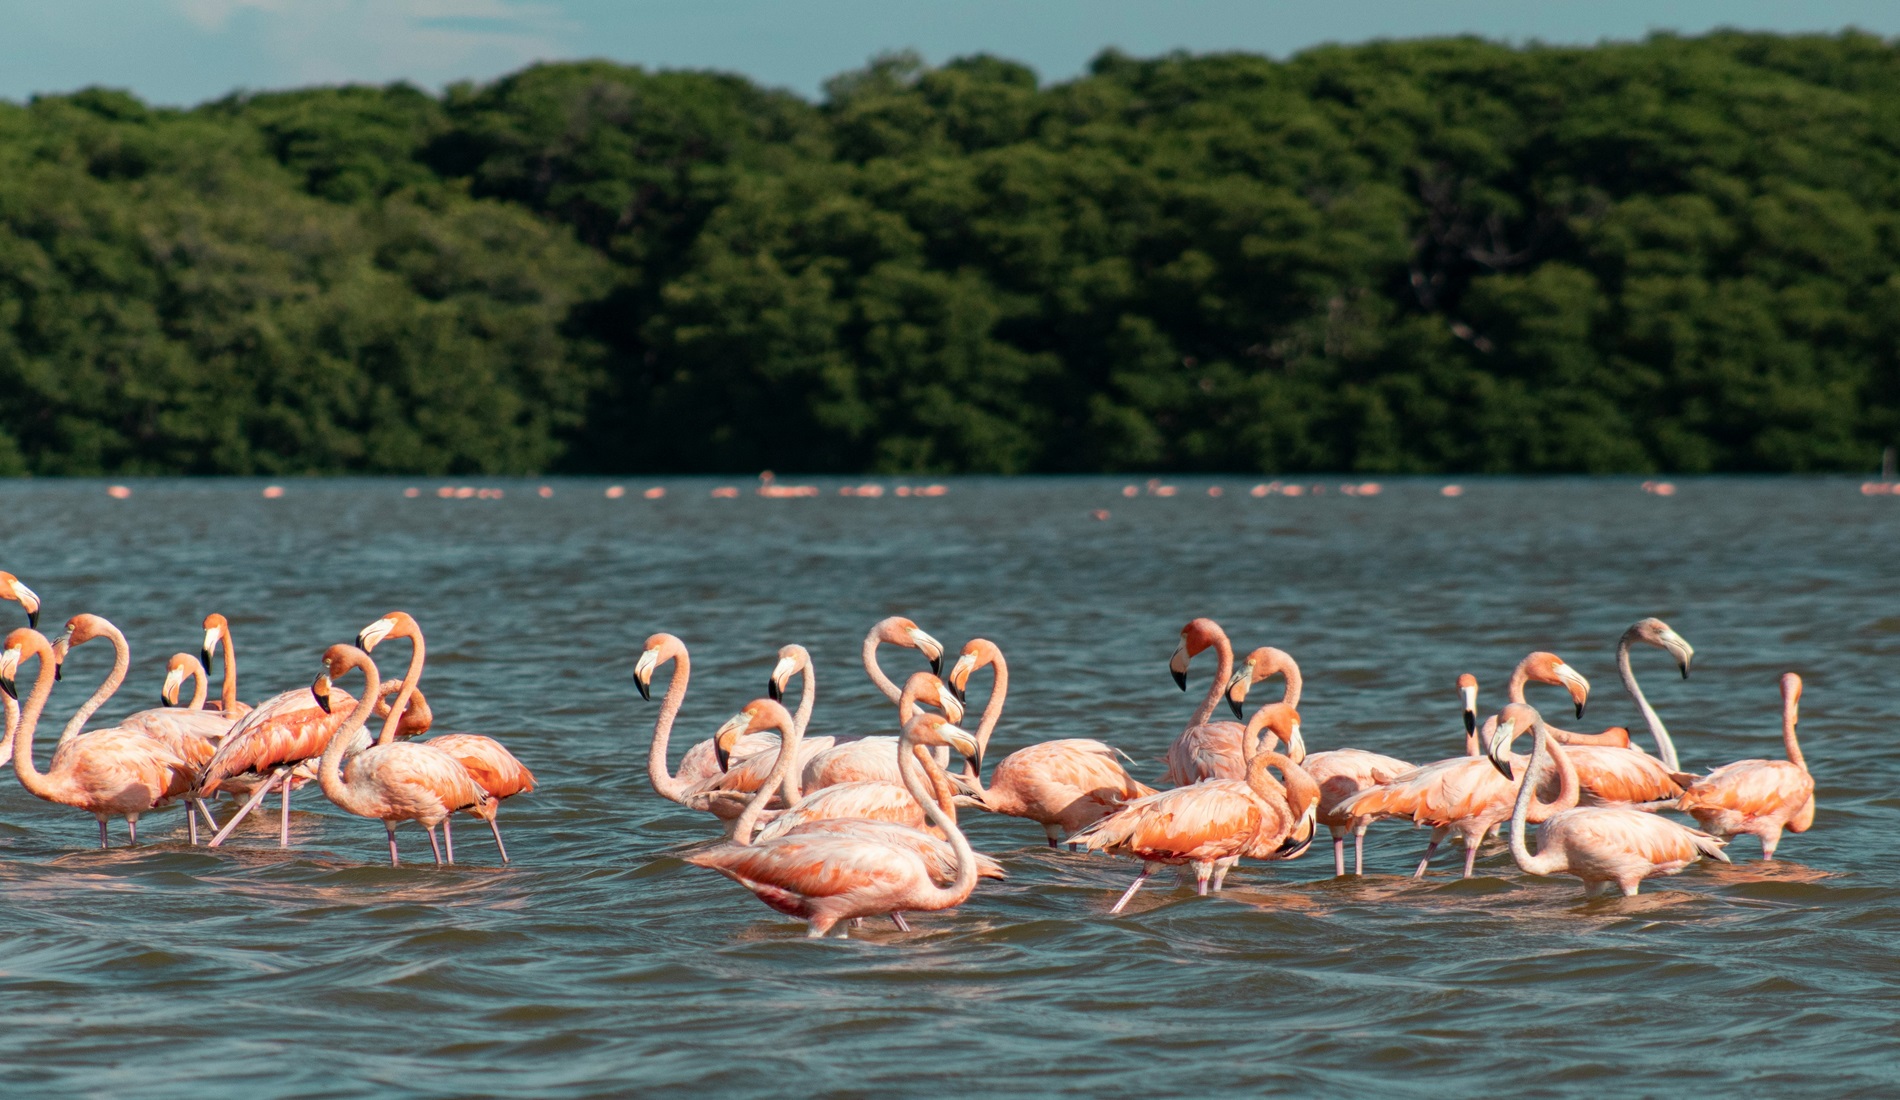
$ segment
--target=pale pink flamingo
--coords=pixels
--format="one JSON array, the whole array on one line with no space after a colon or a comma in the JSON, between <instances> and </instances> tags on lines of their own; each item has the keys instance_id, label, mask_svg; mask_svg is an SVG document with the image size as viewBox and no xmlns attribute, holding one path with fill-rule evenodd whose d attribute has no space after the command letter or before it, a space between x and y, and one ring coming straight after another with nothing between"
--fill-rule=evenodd
<instances>
[{"instance_id":1,"label":"pale pink flamingo","mask_svg":"<svg viewBox=\"0 0 1900 1100\"><path fill-rule=\"evenodd\" d=\"M1690 777L1678 774L1665 761L1631 748L1628 729L1613 727L1596 734L1583 734L1551 728L1552 735L1571 750L1569 760L1578 773L1586 805L1615 805L1652 808L1670 803L1680 795ZM1553 653L1534 652L1521 661L1507 685L1509 702L1525 703L1525 685L1532 681L1566 686L1580 714L1589 691L1589 683ZM1688 646L1657 619L1640 621L1625 632L1618 649L1618 663L1624 683L1650 722L1659 746L1673 756L1674 747L1635 682L1629 663L1629 647L1632 640L1646 640L1661 647ZM1679 655L1682 667L1686 669L1689 656Z\"/></svg>"},{"instance_id":2,"label":"pale pink flamingo","mask_svg":"<svg viewBox=\"0 0 1900 1100\"><path fill-rule=\"evenodd\" d=\"M131 730L103 729L76 739L56 750L47 771L42 774L33 758L33 736L57 675L52 647L38 631L28 628L11 632L0 655L0 691L17 698L17 675L24 661L35 658L41 663L36 685L23 710L15 739L13 762L22 787L38 798L84 810L99 820L100 847L108 847L107 822L110 817L125 816L134 844L138 817L191 793L196 773L191 763L159 740Z\"/></svg>"},{"instance_id":3,"label":"pale pink flamingo","mask_svg":"<svg viewBox=\"0 0 1900 1100\"><path fill-rule=\"evenodd\" d=\"M496 820L501 801L534 790L535 780L531 772L496 739L475 733L457 732L431 737L425 744L458 760L489 797L466 811L489 824L503 863L510 862ZM388 706L379 705L377 712L386 718L378 743L388 745L408 726L410 736L427 730L432 724L432 714L419 687L414 686L421 673L426 641L414 617L397 610L366 626L358 635L357 646L368 654L385 639L406 638L412 642L412 655L402 689ZM452 817L443 821L445 847L449 861L453 863ZM410 710L399 722L388 721L397 708Z\"/></svg>"},{"instance_id":4,"label":"pale pink flamingo","mask_svg":"<svg viewBox=\"0 0 1900 1100\"><path fill-rule=\"evenodd\" d=\"M687 856L686 861L715 870L741 884L776 911L807 919L810 937L823 937L841 921L862 917L948 909L962 904L976 887L979 865L967 840L950 816L938 807L924 781L923 766L909 750L916 745L949 747L969 758L977 752L974 738L938 714L922 713L908 721L899 739L898 768L905 787L947 839L955 854L955 876L949 887L939 885L930 862L911 845L876 840L859 826L845 826L846 831L797 832L751 844L728 843ZM780 707L781 736L791 736L791 722Z\"/></svg>"},{"instance_id":5,"label":"pale pink flamingo","mask_svg":"<svg viewBox=\"0 0 1900 1100\"><path fill-rule=\"evenodd\" d=\"M1199 894L1207 895L1212 878L1218 891L1216 875L1241 857L1269 860L1295 858L1311 843L1319 793L1318 787L1289 756L1259 750L1260 732L1275 724L1283 741L1298 713L1278 702L1261 708L1245 728L1248 769L1244 780L1213 778L1136 799L1071 838L1086 850L1131 856L1142 861L1142 872L1109 911L1117 914L1161 866L1193 865ZM1268 774L1275 767L1284 775L1284 786Z\"/></svg>"},{"instance_id":6,"label":"pale pink flamingo","mask_svg":"<svg viewBox=\"0 0 1900 1100\"><path fill-rule=\"evenodd\" d=\"M893 753L897 739L891 736L874 735L839 742L810 756L804 766L801 779L802 790L811 792L840 783L870 781L896 784L900 782ZM898 698L899 722L907 724L916 713L920 704L940 708L952 724L961 720L964 707L934 673L917 672L908 679ZM763 772L766 763L754 756L743 766L728 772L727 789L752 789L750 777L745 774L749 768Z\"/></svg>"},{"instance_id":7,"label":"pale pink flamingo","mask_svg":"<svg viewBox=\"0 0 1900 1100\"><path fill-rule=\"evenodd\" d=\"M971 674L985 667L993 669L994 680L976 732L979 749L976 768L966 779L984 810L1032 820L1042 825L1050 847L1135 799L1156 793L1132 778L1122 766L1114 749L1098 740L1075 738L1036 743L1010 754L997 764L986 787L981 776L981 764L1005 703L1009 680L1007 663L995 643L981 637L965 644L949 676L949 685L960 699L966 695Z\"/></svg>"},{"instance_id":8,"label":"pale pink flamingo","mask_svg":"<svg viewBox=\"0 0 1900 1100\"><path fill-rule=\"evenodd\" d=\"M775 666L768 679L767 697L781 702L792 675L802 675L803 689L793 720L802 734L807 731L815 703L815 674L809 653L804 647L795 644L781 647ZM711 739L695 743L683 757L676 775L691 784L717 779L725 773L715 756ZM777 733L769 732L746 734L728 754L729 759L745 759L761 753L776 753L779 743ZM805 749L806 759L821 749ZM776 756L767 756L768 764Z\"/></svg>"},{"instance_id":9,"label":"pale pink flamingo","mask_svg":"<svg viewBox=\"0 0 1900 1100\"><path fill-rule=\"evenodd\" d=\"M1782 733L1787 760L1748 759L1724 765L1693 783L1677 802L1680 810L1693 816L1705 830L1725 840L1741 834L1755 835L1761 841L1764 860L1772 860L1784 828L1798 833L1807 831L1813 824L1816 808L1813 782L1796 737L1798 706L1803 687L1801 676L1789 671L1781 677Z\"/></svg>"},{"instance_id":10,"label":"pale pink flamingo","mask_svg":"<svg viewBox=\"0 0 1900 1100\"><path fill-rule=\"evenodd\" d=\"M381 820L386 826L392 867L399 864L395 828L401 821L417 821L427 830L437 865L443 863L443 852L436 840L435 827L456 812L484 803L488 796L456 759L424 742L400 741L374 744L352 753L346 768L342 759L361 735L380 694L380 680L372 658L356 646L332 645L324 654L324 670L310 689L316 703L327 711L333 704L333 681L351 669L361 669L367 680L365 692L345 721L331 735L318 767L322 791L332 802L353 815Z\"/></svg>"},{"instance_id":11,"label":"pale pink flamingo","mask_svg":"<svg viewBox=\"0 0 1900 1100\"><path fill-rule=\"evenodd\" d=\"M18 602L27 613L29 627L37 629L41 602L36 593L22 583L11 573L0 571L0 599ZM11 759L13 741L19 717L19 702L10 695L0 694L0 703L4 704L4 735L0 739L0 757Z\"/></svg>"},{"instance_id":12,"label":"pale pink flamingo","mask_svg":"<svg viewBox=\"0 0 1900 1100\"><path fill-rule=\"evenodd\" d=\"M1603 885L1614 883L1626 897L1636 895L1644 877L1673 874L1704 856L1729 862L1720 839L1651 813L1616 807L1577 807L1580 791L1578 775L1566 758L1569 750L1558 743L1533 707L1513 703L1499 713L1487 756L1501 774L1513 772L1508 754L1512 740L1528 728L1534 736L1532 759L1522 770L1511 819L1510 848L1520 869L1535 875L1569 874L1582 880L1586 897L1595 895ZM1553 765L1560 778L1560 791L1550 813L1539 827L1538 852L1531 854L1525 839L1534 788Z\"/></svg>"},{"instance_id":13,"label":"pale pink flamingo","mask_svg":"<svg viewBox=\"0 0 1900 1100\"><path fill-rule=\"evenodd\" d=\"M1180 787L1210 777L1239 778L1235 775L1222 775L1218 769L1223 763L1235 766L1244 747L1242 743L1244 726L1237 722L1213 722L1212 717L1232 674L1234 657L1231 642L1222 628L1212 620L1202 617L1190 621L1180 630L1180 642L1169 661L1170 672L1180 689L1186 691L1188 669L1192 658L1212 646L1217 654L1217 671L1206 697L1167 751L1164 782Z\"/></svg>"},{"instance_id":14,"label":"pale pink flamingo","mask_svg":"<svg viewBox=\"0 0 1900 1100\"><path fill-rule=\"evenodd\" d=\"M241 717L252 708L237 699L237 664L230 626L225 616L215 612L208 615L202 623L205 633L199 659L209 675L214 657L218 655L221 646L224 665L217 709L234 719Z\"/></svg>"},{"instance_id":15,"label":"pale pink flamingo","mask_svg":"<svg viewBox=\"0 0 1900 1100\"><path fill-rule=\"evenodd\" d=\"M864 639L861 652L864 667L874 684L893 703L899 703L903 691L883 671L877 659L876 652L880 645L887 643L921 651L930 663L932 673L940 675L943 650L941 643L923 631L910 619L899 616L891 616L874 624Z\"/></svg>"}]
</instances>

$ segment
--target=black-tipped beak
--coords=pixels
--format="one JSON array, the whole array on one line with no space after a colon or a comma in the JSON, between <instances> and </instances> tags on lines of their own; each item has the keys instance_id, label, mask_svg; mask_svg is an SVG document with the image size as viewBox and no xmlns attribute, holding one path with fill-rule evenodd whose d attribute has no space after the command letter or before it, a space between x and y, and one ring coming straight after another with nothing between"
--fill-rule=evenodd
<instances>
[{"instance_id":1,"label":"black-tipped beak","mask_svg":"<svg viewBox=\"0 0 1900 1100\"><path fill-rule=\"evenodd\" d=\"M359 632L354 641L354 646L367 652L372 648L366 642L365 637L363 632Z\"/></svg>"},{"instance_id":2,"label":"black-tipped beak","mask_svg":"<svg viewBox=\"0 0 1900 1100\"><path fill-rule=\"evenodd\" d=\"M767 697L773 701L780 701L782 697L782 691L776 679L768 678Z\"/></svg>"},{"instance_id":3,"label":"black-tipped beak","mask_svg":"<svg viewBox=\"0 0 1900 1100\"><path fill-rule=\"evenodd\" d=\"M1176 670L1171 667L1169 672L1180 690L1185 691L1187 688L1187 677L1185 672Z\"/></svg>"},{"instance_id":4,"label":"black-tipped beak","mask_svg":"<svg viewBox=\"0 0 1900 1100\"><path fill-rule=\"evenodd\" d=\"M1585 702L1577 702L1575 705L1575 714L1578 719L1583 719L1585 708Z\"/></svg>"},{"instance_id":5,"label":"black-tipped beak","mask_svg":"<svg viewBox=\"0 0 1900 1100\"><path fill-rule=\"evenodd\" d=\"M1464 726L1468 736L1475 732L1477 724L1477 716L1474 710L1467 709L1463 713Z\"/></svg>"},{"instance_id":6,"label":"black-tipped beak","mask_svg":"<svg viewBox=\"0 0 1900 1100\"><path fill-rule=\"evenodd\" d=\"M29 626L32 629L37 629L40 613L37 608L28 612Z\"/></svg>"},{"instance_id":7,"label":"black-tipped beak","mask_svg":"<svg viewBox=\"0 0 1900 1100\"><path fill-rule=\"evenodd\" d=\"M637 689L643 700L647 702L651 700L650 688L648 683L636 676L635 680Z\"/></svg>"},{"instance_id":8,"label":"black-tipped beak","mask_svg":"<svg viewBox=\"0 0 1900 1100\"><path fill-rule=\"evenodd\" d=\"M18 698L17 686L15 680L10 677L0 677L0 691L10 698L17 700Z\"/></svg>"},{"instance_id":9,"label":"black-tipped beak","mask_svg":"<svg viewBox=\"0 0 1900 1100\"><path fill-rule=\"evenodd\" d=\"M1487 755L1487 759L1491 762L1494 768L1504 776L1507 780L1511 780L1515 778L1510 767L1506 763L1500 762L1497 758Z\"/></svg>"},{"instance_id":10,"label":"black-tipped beak","mask_svg":"<svg viewBox=\"0 0 1900 1100\"><path fill-rule=\"evenodd\" d=\"M964 687L960 687L952 681L948 685L953 695L960 704L967 702L966 692Z\"/></svg>"},{"instance_id":11,"label":"black-tipped beak","mask_svg":"<svg viewBox=\"0 0 1900 1100\"><path fill-rule=\"evenodd\" d=\"M54 668L55 673L54 682L60 682L63 678L63 662L59 661L55 661Z\"/></svg>"},{"instance_id":12,"label":"black-tipped beak","mask_svg":"<svg viewBox=\"0 0 1900 1100\"><path fill-rule=\"evenodd\" d=\"M729 754L722 746L715 742L714 749L716 761L722 774L728 770L729 764Z\"/></svg>"},{"instance_id":13,"label":"black-tipped beak","mask_svg":"<svg viewBox=\"0 0 1900 1100\"><path fill-rule=\"evenodd\" d=\"M161 708L170 708L174 706L176 702L166 697L162 691L159 698Z\"/></svg>"},{"instance_id":14,"label":"black-tipped beak","mask_svg":"<svg viewBox=\"0 0 1900 1100\"><path fill-rule=\"evenodd\" d=\"M1235 700L1231 695L1227 697L1227 701L1236 719L1240 720L1244 718L1242 702Z\"/></svg>"},{"instance_id":15,"label":"black-tipped beak","mask_svg":"<svg viewBox=\"0 0 1900 1100\"><path fill-rule=\"evenodd\" d=\"M1313 833L1309 832L1305 838L1300 839L1290 836L1276 849L1276 856L1280 858L1291 859L1301 856L1310 848L1313 840Z\"/></svg>"},{"instance_id":16,"label":"black-tipped beak","mask_svg":"<svg viewBox=\"0 0 1900 1100\"><path fill-rule=\"evenodd\" d=\"M209 675L212 665L212 652L207 648L201 648L200 657L200 662Z\"/></svg>"},{"instance_id":17,"label":"black-tipped beak","mask_svg":"<svg viewBox=\"0 0 1900 1100\"><path fill-rule=\"evenodd\" d=\"M314 689L312 693L318 706L326 715L332 713L331 706L331 702L328 693L318 693Z\"/></svg>"},{"instance_id":18,"label":"black-tipped beak","mask_svg":"<svg viewBox=\"0 0 1900 1100\"><path fill-rule=\"evenodd\" d=\"M942 669L942 654L940 653L930 659L932 673L941 677Z\"/></svg>"},{"instance_id":19,"label":"black-tipped beak","mask_svg":"<svg viewBox=\"0 0 1900 1100\"><path fill-rule=\"evenodd\" d=\"M982 766L983 760L980 753L974 757L964 756L965 761L971 766L972 774L980 777L982 772Z\"/></svg>"},{"instance_id":20,"label":"black-tipped beak","mask_svg":"<svg viewBox=\"0 0 1900 1100\"><path fill-rule=\"evenodd\" d=\"M1683 679L1686 680L1690 674L1690 666L1689 662L1685 661L1679 664L1679 668Z\"/></svg>"}]
</instances>

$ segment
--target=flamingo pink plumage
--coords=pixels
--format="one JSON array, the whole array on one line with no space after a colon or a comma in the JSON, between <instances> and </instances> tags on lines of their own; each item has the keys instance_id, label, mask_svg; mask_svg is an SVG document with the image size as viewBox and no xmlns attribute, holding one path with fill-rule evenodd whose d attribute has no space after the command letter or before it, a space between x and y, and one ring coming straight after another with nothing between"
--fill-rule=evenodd
<instances>
[{"instance_id":1,"label":"flamingo pink plumage","mask_svg":"<svg viewBox=\"0 0 1900 1100\"><path fill-rule=\"evenodd\" d=\"M1678 809L1693 816L1706 831L1726 840L1737 835L1755 835L1761 842L1764 860L1773 860L1783 829L1803 833L1812 826L1816 810L1814 784L1797 739L1798 706L1803 688L1801 677L1791 671L1781 676L1782 730L1786 760L1749 759L1723 765L1692 784L1678 801Z\"/></svg>"},{"instance_id":2,"label":"flamingo pink plumage","mask_svg":"<svg viewBox=\"0 0 1900 1100\"><path fill-rule=\"evenodd\" d=\"M1585 804L1634 806L1667 802L1682 794L1684 779L1666 761L1631 748L1628 729L1612 727L1598 734L1581 734L1552 728L1552 736L1569 749L1570 764L1578 773ZM1509 702L1525 703L1525 685L1531 681L1566 686L1580 714L1590 691L1588 681L1554 654L1540 651L1526 656L1506 685ZM1653 640L1654 645L1686 644L1658 620L1649 619L1630 627L1618 648L1618 662L1624 682L1651 723L1652 733L1672 757L1675 751L1660 723L1636 684L1629 668L1629 645L1632 640ZM1682 667L1687 668L1687 657L1682 657Z\"/></svg>"},{"instance_id":3,"label":"flamingo pink plumage","mask_svg":"<svg viewBox=\"0 0 1900 1100\"><path fill-rule=\"evenodd\" d=\"M840 783L871 781L896 784L902 781L896 770L896 737L875 735L835 743L811 755L803 766L801 785L803 790L811 792ZM897 699L899 724L907 724L918 712L919 704L941 709L952 724L962 719L963 705L934 673L918 672L910 677ZM761 780L765 769L762 758L753 757L743 766L734 769L727 781L728 789L756 782L750 773L757 771Z\"/></svg>"},{"instance_id":4,"label":"flamingo pink plumage","mask_svg":"<svg viewBox=\"0 0 1900 1100\"><path fill-rule=\"evenodd\" d=\"M1239 767L1245 727L1239 722L1213 721L1213 714L1233 672L1234 651L1226 632L1213 620L1203 617L1191 620L1181 630L1179 644L1169 660L1170 673L1182 691L1187 689L1187 674L1192 658L1210 647L1215 649L1217 657L1216 675L1206 696L1183 730L1171 744L1164 759L1168 766L1163 782L1180 787L1210 777L1239 778L1234 774L1223 775L1218 769L1222 761ZM1223 747L1232 751L1221 753Z\"/></svg>"},{"instance_id":5,"label":"flamingo pink plumage","mask_svg":"<svg viewBox=\"0 0 1900 1100\"><path fill-rule=\"evenodd\" d=\"M214 612L206 616L202 624L205 634L199 658L208 675L214 658L222 651L224 666L217 709L234 720L246 714L252 708L238 700L237 689L238 670L232 634L228 620L223 614Z\"/></svg>"},{"instance_id":6,"label":"flamingo pink plumage","mask_svg":"<svg viewBox=\"0 0 1900 1100\"><path fill-rule=\"evenodd\" d=\"M40 603L38 596L11 573L0 571L0 600L8 600L20 603L27 615L29 627L36 629L39 617ZM4 734L0 738L0 758L11 759L13 741L20 713L18 701L11 695L0 694L0 704L4 704Z\"/></svg>"}]
</instances>

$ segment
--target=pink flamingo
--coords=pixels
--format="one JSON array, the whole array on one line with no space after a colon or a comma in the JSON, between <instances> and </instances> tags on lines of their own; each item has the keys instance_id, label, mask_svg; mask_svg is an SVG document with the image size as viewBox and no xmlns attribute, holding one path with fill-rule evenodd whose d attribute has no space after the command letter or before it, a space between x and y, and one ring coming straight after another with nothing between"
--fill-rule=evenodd
<instances>
[{"instance_id":1,"label":"pink flamingo","mask_svg":"<svg viewBox=\"0 0 1900 1100\"><path fill-rule=\"evenodd\" d=\"M1242 857L1267 860L1296 858L1311 843L1319 794L1318 786L1287 756L1259 749L1261 731L1276 724L1281 735L1298 714L1280 702L1262 707L1245 728L1248 768L1244 780L1217 778L1167 790L1133 801L1071 838L1086 850L1129 855L1143 861L1140 874L1109 912L1118 913L1148 879L1164 865L1193 865L1199 894L1206 895L1215 873ZM1267 773L1277 767L1285 778L1284 788Z\"/></svg>"},{"instance_id":2,"label":"pink flamingo","mask_svg":"<svg viewBox=\"0 0 1900 1100\"><path fill-rule=\"evenodd\" d=\"M1760 838L1764 860L1772 860L1784 828L1798 833L1807 831L1813 824L1816 808L1813 782L1796 737L1799 701L1803 688L1802 677L1790 671L1781 677L1782 733L1787 760L1748 759L1724 765L1693 783L1678 801L1680 810L1693 816L1706 831L1726 840L1742 833Z\"/></svg>"},{"instance_id":3,"label":"pink flamingo","mask_svg":"<svg viewBox=\"0 0 1900 1100\"><path fill-rule=\"evenodd\" d=\"M458 732L436 736L423 743L458 760L489 797L467 811L490 825L502 862L510 862L496 820L501 801L534 790L535 780L531 772L497 740L476 733ZM416 726L415 733L425 732L432 723L432 715L416 682L419 678L426 644L417 620L405 612L394 611L365 627L358 635L357 646L368 654L385 639L406 638L413 642L410 665L397 698L385 708L389 713L406 706L418 712L411 720L400 724ZM395 741L400 725L385 713L385 724L377 744L387 745ZM452 817L443 820L445 846L449 862L453 863Z\"/></svg>"},{"instance_id":4,"label":"pink flamingo","mask_svg":"<svg viewBox=\"0 0 1900 1100\"><path fill-rule=\"evenodd\" d=\"M36 629L39 617L40 603L38 596L11 573L0 571L0 599L9 600L20 603L27 614L29 627ZM11 695L0 695L0 703L4 703L4 735L0 739L0 757L11 759L13 741L19 717L19 704Z\"/></svg>"},{"instance_id":5,"label":"pink flamingo","mask_svg":"<svg viewBox=\"0 0 1900 1100\"><path fill-rule=\"evenodd\" d=\"M897 737L873 735L836 743L812 755L804 765L801 782L804 790L812 791L842 783L872 781L894 784L901 783L893 754ZM911 676L897 698L900 723L908 723L921 705L933 706L943 711L951 723L960 721L964 712L961 703L934 673L918 672ZM753 757L729 775L728 787L744 786L748 791L753 780L747 771L756 771L761 781L765 767L759 757Z\"/></svg>"},{"instance_id":6,"label":"pink flamingo","mask_svg":"<svg viewBox=\"0 0 1900 1100\"><path fill-rule=\"evenodd\" d=\"M1552 728L1552 735L1569 749L1571 763L1579 775L1585 804L1654 808L1674 802L1691 778L1678 773L1664 761L1631 748L1628 729L1612 727L1598 734L1581 734ZM1580 716L1589 691L1589 683L1553 653L1534 652L1521 661L1506 687L1510 703L1524 703L1527 681L1562 684L1570 693ZM1673 758L1674 748L1660 722L1637 686L1629 665L1630 641L1656 639L1652 644L1665 645L1664 634L1683 647L1688 645L1657 619L1637 623L1626 632L1618 650L1618 662L1625 685L1649 720L1659 745ZM1682 667L1686 668L1688 657L1683 656Z\"/></svg>"},{"instance_id":7,"label":"pink flamingo","mask_svg":"<svg viewBox=\"0 0 1900 1100\"><path fill-rule=\"evenodd\" d=\"M201 771L198 796L205 799L225 788L251 795L211 840L209 847L219 847L274 786L281 791L280 847L288 847L290 793L313 777L316 763L346 718L341 708L330 709L320 706L308 689L296 689L257 703L224 737L215 754ZM359 748L367 747L370 739L358 729ZM346 693L336 692L344 707L354 702Z\"/></svg>"},{"instance_id":8,"label":"pink flamingo","mask_svg":"<svg viewBox=\"0 0 1900 1100\"><path fill-rule=\"evenodd\" d=\"M328 712L333 703L333 681L353 668L363 671L367 682L364 694L346 720L331 735L318 768L322 791L333 803L356 816L377 819L385 823L392 867L399 864L395 828L401 821L416 821L426 828L437 865L443 864L443 852L436 839L435 827L456 812L480 805L489 797L455 758L424 743L401 741L374 744L353 753L346 769L342 757L359 738L381 692L377 669L369 655L355 646L333 645L324 653L324 669L310 690L319 707ZM400 713L392 706L392 718Z\"/></svg>"},{"instance_id":9,"label":"pink flamingo","mask_svg":"<svg viewBox=\"0 0 1900 1100\"><path fill-rule=\"evenodd\" d=\"M981 778L981 764L1005 703L1009 680L1007 664L998 646L980 637L966 643L952 669L948 684L960 699L966 694L970 677L985 666L993 669L994 681L976 733L979 748L976 771L965 777L984 810L1035 821L1043 826L1050 847L1137 798L1157 793L1132 778L1119 762L1115 749L1096 739L1069 738L1033 744L1006 756L995 768L987 788Z\"/></svg>"},{"instance_id":10,"label":"pink flamingo","mask_svg":"<svg viewBox=\"0 0 1900 1100\"><path fill-rule=\"evenodd\" d=\"M115 728L97 730L58 748L46 772L40 772L33 758L33 736L57 675L52 647L38 631L27 628L11 632L0 655L0 691L17 699L17 672L28 658L41 662L37 683L22 712L15 740L13 760L21 786L38 798L90 812L99 821L100 847L108 847L107 820L115 816L125 816L134 844L138 817L190 794L195 780L195 767L161 741L134 731Z\"/></svg>"},{"instance_id":11,"label":"pink flamingo","mask_svg":"<svg viewBox=\"0 0 1900 1100\"><path fill-rule=\"evenodd\" d=\"M936 639L923 631L910 619L899 616L891 616L874 624L864 639L861 652L863 664L872 681L892 703L899 703L902 693L898 686L883 671L877 659L876 652L880 645L887 643L921 651L930 663L932 673L940 675L943 647Z\"/></svg>"},{"instance_id":12,"label":"pink flamingo","mask_svg":"<svg viewBox=\"0 0 1900 1100\"><path fill-rule=\"evenodd\" d=\"M924 782L923 767L910 750L916 745L952 748L969 758L976 754L976 739L937 714L921 713L908 722L899 738L899 772L906 788L945 837L955 853L955 875L949 887L939 885L929 862L909 845L880 842L860 831L795 833L751 844L727 843L687 856L687 861L716 871L743 885L776 911L807 919L809 937L824 937L842 920L910 911L937 911L961 905L972 893L978 878L977 858L954 820L939 807ZM789 717L779 708L778 720L782 738L794 735Z\"/></svg>"},{"instance_id":13,"label":"pink flamingo","mask_svg":"<svg viewBox=\"0 0 1900 1100\"><path fill-rule=\"evenodd\" d=\"M1215 621L1203 617L1192 620L1181 629L1180 642L1169 661L1170 672L1181 691L1187 689L1187 672L1192 658L1212 646L1217 652L1217 670L1208 693L1184 729L1171 744L1165 757L1168 767L1163 782L1180 787L1210 777L1239 778L1237 774L1223 774L1219 769L1224 765L1238 765L1243 746L1244 727L1238 722L1212 722L1213 714L1233 672L1233 648L1224 630ZM1289 682L1289 694L1297 700L1297 693Z\"/></svg>"},{"instance_id":14,"label":"pink flamingo","mask_svg":"<svg viewBox=\"0 0 1900 1100\"><path fill-rule=\"evenodd\" d=\"M230 626L225 616L215 612L208 615L202 623L205 634L199 660L208 673L221 645L224 664L218 709L233 719L241 717L252 708L237 699L237 664Z\"/></svg>"},{"instance_id":15,"label":"pink flamingo","mask_svg":"<svg viewBox=\"0 0 1900 1100\"><path fill-rule=\"evenodd\" d=\"M1586 897L1595 895L1604 884L1614 883L1626 897L1636 895L1644 877L1674 874L1704 856L1730 862L1719 839L1651 813L1616 807L1577 807L1580 791L1578 775L1567 759L1568 750L1557 742L1535 709L1523 704L1509 704L1497 716L1488 756L1500 773L1511 774L1510 744L1528 727L1534 734L1532 760L1523 770L1511 818L1510 847L1519 868L1534 875L1570 874L1582 880ZM1560 779L1560 791L1551 813L1539 827L1538 851L1533 855L1527 847L1525 829L1535 788L1553 765Z\"/></svg>"},{"instance_id":16,"label":"pink flamingo","mask_svg":"<svg viewBox=\"0 0 1900 1100\"><path fill-rule=\"evenodd\" d=\"M781 647L775 667L768 680L768 698L781 701L793 675L802 674L803 690L793 721L802 733L807 730L815 702L815 674L809 653L804 647L794 644ZM690 783L697 783L716 779L724 774L715 756L711 739L696 743L683 757L676 776ZM779 742L776 732L746 734L728 754L730 759L744 759L762 753L776 753ZM806 749L805 754L807 759L819 749Z\"/></svg>"}]
</instances>

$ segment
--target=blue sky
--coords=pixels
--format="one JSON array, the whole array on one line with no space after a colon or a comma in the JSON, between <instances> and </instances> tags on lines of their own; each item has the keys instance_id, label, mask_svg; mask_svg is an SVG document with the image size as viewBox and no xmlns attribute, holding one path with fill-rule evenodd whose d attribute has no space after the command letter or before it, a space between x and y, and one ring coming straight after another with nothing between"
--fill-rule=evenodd
<instances>
[{"instance_id":1,"label":"blue sky","mask_svg":"<svg viewBox=\"0 0 1900 1100\"><path fill-rule=\"evenodd\" d=\"M0 99L98 84L125 87L156 103L191 104L240 88L262 89L321 83L408 80L433 89L456 79L487 79L536 60L599 57L656 67L719 68L815 96L824 79L884 51L911 47L932 61L984 51L1028 62L1048 81L1074 76L1105 46L1144 56L1181 48L1197 51L1242 49L1282 56L1317 43L1461 33L1560 43L1639 38L1654 28L1694 33L1721 26L1788 31L1834 31L1850 26L1900 37L1900 1L1810 0L1806 3L1596 0L981 0L291 0L0 0Z\"/></svg>"}]
</instances>

